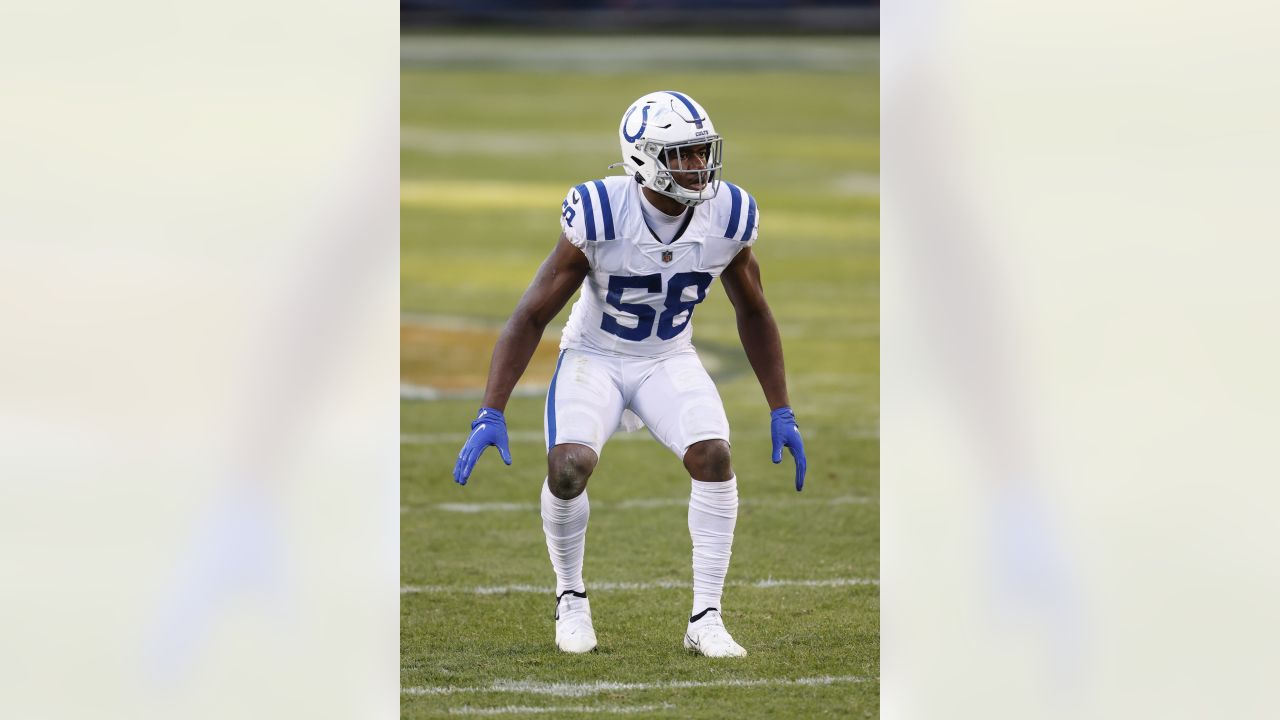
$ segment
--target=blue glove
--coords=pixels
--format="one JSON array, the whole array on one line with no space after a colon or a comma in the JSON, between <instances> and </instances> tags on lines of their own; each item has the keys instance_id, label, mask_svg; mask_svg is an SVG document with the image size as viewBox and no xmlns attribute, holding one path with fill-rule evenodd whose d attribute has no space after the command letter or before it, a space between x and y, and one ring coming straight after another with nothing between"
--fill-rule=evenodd
<instances>
[{"instance_id":1,"label":"blue glove","mask_svg":"<svg viewBox=\"0 0 1280 720\"><path fill-rule=\"evenodd\" d=\"M465 485L477 461L485 449L491 445L496 446L505 464L511 465L512 461L509 449L505 417L501 411L490 408L482 407L477 418L471 424L472 432L459 453L453 474L455 481L461 485Z\"/></svg>"},{"instance_id":2,"label":"blue glove","mask_svg":"<svg viewBox=\"0 0 1280 720\"><path fill-rule=\"evenodd\" d=\"M771 431L773 451L772 460L776 465L782 461L782 449L785 445L790 451L795 461L796 466L795 487L798 492L802 491L807 467L803 442L795 419L790 407L782 407L771 412Z\"/></svg>"}]
</instances>

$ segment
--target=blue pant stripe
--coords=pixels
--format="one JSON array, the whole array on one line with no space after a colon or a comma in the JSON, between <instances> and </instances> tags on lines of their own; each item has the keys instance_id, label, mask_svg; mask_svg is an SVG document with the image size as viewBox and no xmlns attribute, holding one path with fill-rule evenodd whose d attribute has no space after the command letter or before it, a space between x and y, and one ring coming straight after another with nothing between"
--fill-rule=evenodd
<instances>
[{"instance_id":1,"label":"blue pant stripe","mask_svg":"<svg viewBox=\"0 0 1280 720\"><path fill-rule=\"evenodd\" d=\"M546 419L548 434L548 450L556 444L556 430L555 395L558 375L565 352L562 350L557 360L556 368L551 380L547 398L546 409Z\"/></svg>"},{"instance_id":2,"label":"blue pant stripe","mask_svg":"<svg viewBox=\"0 0 1280 720\"><path fill-rule=\"evenodd\" d=\"M614 240L614 227L610 201L603 182L599 179L592 182L597 190L601 205L601 211L603 218L605 240Z\"/></svg>"},{"instance_id":3,"label":"blue pant stripe","mask_svg":"<svg viewBox=\"0 0 1280 720\"><path fill-rule=\"evenodd\" d=\"M733 184L725 182L729 189L732 203L729 221L723 237L730 238L735 236L741 207L741 197L739 188Z\"/></svg>"},{"instance_id":4,"label":"blue pant stripe","mask_svg":"<svg viewBox=\"0 0 1280 720\"><path fill-rule=\"evenodd\" d=\"M592 202L585 183L575 187L581 198L584 210L585 220L586 239L592 241L596 241L596 231L594 217L594 210Z\"/></svg>"}]
</instances>

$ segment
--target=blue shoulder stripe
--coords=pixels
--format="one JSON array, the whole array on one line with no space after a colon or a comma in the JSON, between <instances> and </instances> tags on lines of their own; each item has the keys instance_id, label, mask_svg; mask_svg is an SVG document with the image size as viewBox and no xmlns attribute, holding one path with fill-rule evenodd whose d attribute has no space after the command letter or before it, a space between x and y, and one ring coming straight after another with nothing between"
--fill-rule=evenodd
<instances>
[{"instance_id":1,"label":"blue shoulder stripe","mask_svg":"<svg viewBox=\"0 0 1280 720\"><path fill-rule=\"evenodd\" d=\"M732 202L731 207L730 217L723 237L730 238L735 235L741 206L741 197L739 188L731 183L723 183L729 187Z\"/></svg>"},{"instance_id":2,"label":"blue shoulder stripe","mask_svg":"<svg viewBox=\"0 0 1280 720\"><path fill-rule=\"evenodd\" d=\"M614 227L610 201L604 183L600 180L592 181L597 190L600 200L603 219L605 240L614 240Z\"/></svg>"},{"instance_id":3,"label":"blue shoulder stripe","mask_svg":"<svg viewBox=\"0 0 1280 720\"><path fill-rule=\"evenodd\" d=\"M752 196L748 195L749 207L746 218L744 232L740 239L743 243L749 240L754 229L756 210L756 202Z\"/></svg>"},{"instance_id":4,"label":"blue shoulder stripe","mask_svg":"<svg viewBox=\"0 0 1280 720\"><path fill-rule=\"evenodd\" d=\"M586 240L593 241L597 240L594 218L594 208L585 183L576 186L575 190L579 193L583 206L585 218L585 222Z\"/></svg>"}]
</instances>

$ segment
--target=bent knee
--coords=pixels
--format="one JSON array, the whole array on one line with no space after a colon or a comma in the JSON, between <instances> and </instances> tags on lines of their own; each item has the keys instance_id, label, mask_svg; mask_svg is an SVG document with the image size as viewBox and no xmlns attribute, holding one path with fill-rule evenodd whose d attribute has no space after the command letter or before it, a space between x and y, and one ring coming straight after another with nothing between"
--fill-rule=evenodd
<instances>
[{"instance_id":1,"label":"bent knee","mask_svg":"<svg viewBox=\"0 0 1280 720\"><path fill-rule=\"evenodd\" d=\"M577 497L585 490L587 482L598 460L595 452L590 448L583 445L571 444L555 445L548 453L548 487L555 497L566 500Z\"/></svg>"},{"instance_id":2,"label":"bent knee","mask_svg":"<svg viewBox=\"0 0 1280 720\"><path fill-rule=\"evenodd\" d=\"M706 482L727 481L733 477L730 448L727 441L719 439L696 442L688 448L684 456L685 466L692 478Z\"/></svg>"}]
</instances>

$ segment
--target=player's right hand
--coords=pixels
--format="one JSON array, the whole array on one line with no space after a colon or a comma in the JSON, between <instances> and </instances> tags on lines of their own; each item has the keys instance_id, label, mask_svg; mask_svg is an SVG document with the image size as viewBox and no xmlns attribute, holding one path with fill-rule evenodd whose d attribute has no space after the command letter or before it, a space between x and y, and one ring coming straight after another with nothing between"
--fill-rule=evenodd
<instances>
[{"instance_id":1,"label":"player's right hand","mask_svg":"<svg viewBox=\"0 0 1280 720\"><path fill-rule=\"evenodd\" d=\"M477 418L471 424L471 433L460 452L453 473L455 481L461 485L465 485L477 461L486 448L491 445L496 446L505 464L511 465L512 461L509 448L505 418L502 412L492 408L482 407Z\"/></svg>"}]
</instances>

